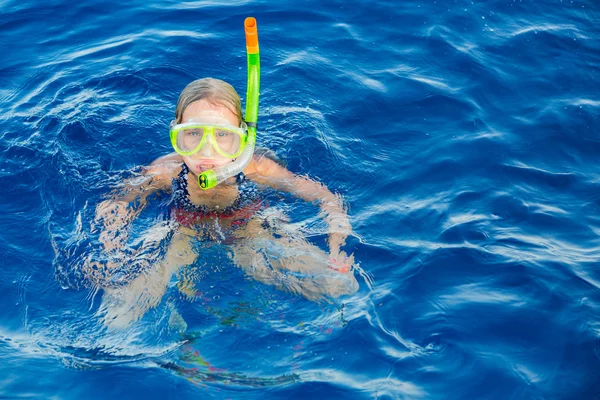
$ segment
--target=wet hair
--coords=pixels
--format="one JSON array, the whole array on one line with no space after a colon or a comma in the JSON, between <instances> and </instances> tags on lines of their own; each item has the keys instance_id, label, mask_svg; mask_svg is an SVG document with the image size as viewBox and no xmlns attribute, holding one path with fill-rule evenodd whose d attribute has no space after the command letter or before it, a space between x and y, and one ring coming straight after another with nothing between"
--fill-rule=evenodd
<instances>
[{"instance_id":1,"label":"wet hair","mask_svg":"<svg viewBox=\"0 0 600 400\"><path fill-rule=\"evenodd\" d=\"M203 78L191 82L184 88L179 97L175 111L175 123L181 123L184 111L192 102L200 100L205 100L214 105L218 105L226 107L237 116L239 124L243 119L240 96L230 84L221 80L213 78Z\"/></svg>"}]
</instances>

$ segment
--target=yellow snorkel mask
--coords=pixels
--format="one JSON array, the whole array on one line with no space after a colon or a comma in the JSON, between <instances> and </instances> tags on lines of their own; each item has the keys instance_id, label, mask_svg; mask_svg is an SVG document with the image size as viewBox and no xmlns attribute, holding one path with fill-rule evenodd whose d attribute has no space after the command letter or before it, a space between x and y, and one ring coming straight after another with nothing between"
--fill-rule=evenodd
<instances>
[{"instance_id":1,"label":"yellow snorkel mask","mask_svg":"<svg viewBox=\"0 0 600 400\"><path fill-rule=\"evenodd\" d=\"M203 153L212 151L226 158L235 159L242 153L246 146L248 137L248 128L244 121L239 128L227 125L217 125L191 121L183 124L173 125L170 130L171 141L174 148L178 154L185 156L189 156L199 152Z\"/></svg>"},{"instance_id":2,"label":"yellow snorkel mask","mask_svg":"<svg viewBox=\"0 0 600 400\"><path fill-rule=\"evenodd\" d=\"M252 17L247 17L244 22L246 41L248 72L245 121L238 127L206 124L201 121L174 125L170 126L170 137L173 147L178 154L185 156L189 156L209 147L223 157L234 159L234 161L224 166L202 172L198 177L198 184L203 189L209 189L229 178L242 172L251 161L256 143L256 135L258 112L258 103L260 84L260 61L256 20Z\"/></svg>"}]
</instances>

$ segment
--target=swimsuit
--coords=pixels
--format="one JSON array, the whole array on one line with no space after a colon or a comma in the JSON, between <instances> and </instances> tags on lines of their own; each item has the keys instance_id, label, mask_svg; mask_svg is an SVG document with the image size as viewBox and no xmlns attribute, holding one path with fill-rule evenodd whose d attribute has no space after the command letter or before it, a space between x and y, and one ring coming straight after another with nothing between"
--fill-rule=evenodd
<instances>
[{"instance_id":1,"label":"swimsuit","mask_svg":"<svg viewBox=\"0 0 600 400\"><path fill-rule=\"evenodd\" d=\"M205 205L198 205L191 202L187 188L189 168L183 163L181 172L172 180L173 205L171 209L171 217L181 224L187 227L193 227L201 222L206 222L206 218L221 219L231 219L231 224L233 228L245 225L252 216L257 212L265 208L264 202L260 197L256 185L249 181L242 172L236 176L236 181L238 185L239 194L234 203L220 210L215 210Z\"/></svg>"}]
</instances>

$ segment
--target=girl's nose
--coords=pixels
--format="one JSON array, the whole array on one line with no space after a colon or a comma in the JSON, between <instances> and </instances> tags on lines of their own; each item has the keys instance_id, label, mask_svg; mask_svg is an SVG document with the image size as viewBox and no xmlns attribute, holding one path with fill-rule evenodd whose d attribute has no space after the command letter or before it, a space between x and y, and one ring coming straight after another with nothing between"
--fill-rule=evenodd
<instances>
[{"instance_id":1,"label":"girl's nose","mask_svg":"<svg viewBox=\"0 0 600 400\"><path fill-rule=\"evenodd\" d=\"M213 150L210 141L207 141L200 150L199 153L202 157L213 157Z\"/></svg>"}]
</instances>

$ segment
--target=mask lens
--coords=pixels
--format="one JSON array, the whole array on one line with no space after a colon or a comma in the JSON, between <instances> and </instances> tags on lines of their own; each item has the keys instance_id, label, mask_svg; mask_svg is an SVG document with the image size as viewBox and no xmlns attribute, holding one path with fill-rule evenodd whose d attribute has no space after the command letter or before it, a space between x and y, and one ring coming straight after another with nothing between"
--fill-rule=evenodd
<instances>
[{"instance_id":1,"label":"mask lens","mask_svg":"<svg viewBox=\"0 0 600 400\"><path fill-rule=\"evenodd\" d=\"M194 150L200 143L204 137L205 132L203 128L194 128L190 129L184 129L180 130L177 134L177 146L181 151L188 152Z\"/></svg>"},{"instance_id":2,"label":"mask lens","mask_svg":"<svg viewBox=\"0 0 600 400\"><path fill-rule=\"evenodd\" d=\"M217 128L214 133L215 141L220 151L228 155L234 155L239 151L241 139L239 133L225 129Z\"/></svg>"}]
</instances>

